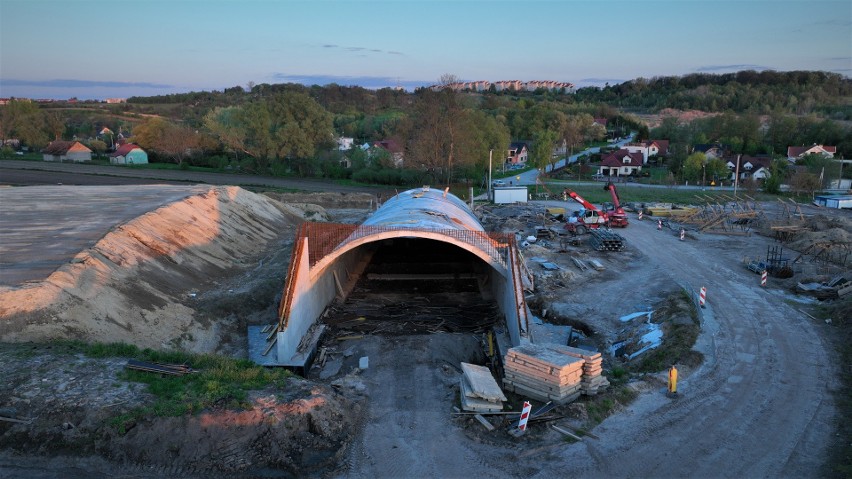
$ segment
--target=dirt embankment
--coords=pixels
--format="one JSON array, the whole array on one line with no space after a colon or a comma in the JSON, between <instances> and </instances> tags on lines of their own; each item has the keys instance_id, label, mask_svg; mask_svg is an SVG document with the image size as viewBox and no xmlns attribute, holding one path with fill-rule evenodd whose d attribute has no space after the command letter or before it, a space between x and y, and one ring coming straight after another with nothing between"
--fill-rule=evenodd
<instances>
[{"instance_id":1,"label":"dirt embankment","mask_svg":"<svg viewBox=\"0 0 852 479\"><path fill-rule=\"evenodd\" d=\"M235 187L212 187L205 193L166 205L114 228L92 247L82 251L43 281L0 289L0 341L41 341L59 338L104 342L126 342L143 348L164 349L178 348L194 352L215 351L225 333L234 328L204 306L214 299L206 292L217 289L220 280L257 267L259 258L277 242L290 241L296 224L304 220L298 209L285 207L272 199Z\"/></svg>"}]
</instances>

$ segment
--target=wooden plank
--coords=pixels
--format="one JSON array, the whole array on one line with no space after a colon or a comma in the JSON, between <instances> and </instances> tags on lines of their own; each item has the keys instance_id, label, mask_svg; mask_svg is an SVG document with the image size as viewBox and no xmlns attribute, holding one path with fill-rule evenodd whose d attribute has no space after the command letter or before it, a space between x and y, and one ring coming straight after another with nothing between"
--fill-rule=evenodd
<instances>
[{"instance_id":1,"label":"wooden plank","mask_svg":"<svg viewBox=\"0 0 852 479\"><path fill-rule=\"evenodd\" d=\"M543 380L549 380L553 382L559 383L570 380L573 378L576 372L561 374L549 374L515 363L506 362L504 365L504 373L507 371L511 371L533 377L541 378Z\"/></svg>"},{"instance_id":2,"label":"wooden plank","mask_svg":"<svg viewBox=\"0 0 852 479\"><path fill-rule=\"evenodd\" d=\"M510 381L514 384L519 384L547 394L553 394L561 397L575 392L581 390L581 386L580 382L562 387L528 380L521 378L507 378L505 380Z\"/></svg>"},{"instance_id":3,"label":"wooden plank","mask_svg":"<svg viewBox=\"0 0 852 479\"><path fill-rule=\"evenodd\" d=\"M488 431L492 431L494 430L494 426L486 419L480 414L476 414L475 413L474 418L478 421L484 426L485 426Z\"/></svg>"},{"instance_id":4,"label":"wooden plank","mask_svg":"<svg viewBox=\"0 0 852 479\"><path fill-rule=\"evenodd\" d=\"M570 356L556 352L550 348L546 348L535 344L526 344L511 348L508 352L520 355L524 355L547 364L551 364L555 367L560 368L571 364L575 362Z\"/></svg>"},{"instance_id":5,"label":"wooden plank","mask_svg":"<svg viewBox=\"0 0 852 479\"><path fill-rule=\"evenodd\" d=\"M472 393L477 397L492 401L505 401L507 400L493 376L490 370L486 367L462 362L461 367Z\"/></svg>"},{"instance_id":6,"label":"wooden plank","mask_svg":"<svg viewBox=\"0 0 852 479\"><path fill-rule=\"evenodd\" d=\"M580 441L582 440L582 438L560 427L555 425L551 425L553 429L565 435Z\"/></svg>"},{"instance_id":7,"label":"wooden plank","mask_svg":"<svg viewBox=\"0 0 852 479\"><path fill-rule=\"evenodd\" d=\"M548 374L566 372L572 372L581 369L585 361L576 357L574 362L563 365L555 365L551 363L547 363L527 356L507 355L505 360L518 363L530 368L536 369Z\"/></svg>"},{"instance_id":8,"label":"wooden plank","mask_svg":"<svg viewBox=\"0 0 852 479\"><path fill-rule=\"evenodd\" d=\"M32 420L24 420L8 417L0 416L0 421L7 422L17 423L28 424L32 422Z\"/></svg>"},{"instance_id":9,"label":"wooden plank","mask_svg":"<svg viewBox=\"0 0 852 479\"><path fill-rule=\"evenodd\" d=\"M464 377L460 378L461 404L463 410L482 412L501 412L503 407L501 402L493 402L471 397L468 396L466 390L467 386L466 386Z\"/></svg>"},{"instance_id":10,"label":"wooden plank","mask_svg":"<svg viewBox=\"0 0 852 479\"><path fill-rule=\"evenodd\" d=\"M572 377L561 379L546 378L520 373L516 371L506 370L504 368L504 376L511 379L520 379L526 381L532 381L558 387L564 387L579 383L583 378L583 376L579 374Z\"/></svg>"}]
</instances>

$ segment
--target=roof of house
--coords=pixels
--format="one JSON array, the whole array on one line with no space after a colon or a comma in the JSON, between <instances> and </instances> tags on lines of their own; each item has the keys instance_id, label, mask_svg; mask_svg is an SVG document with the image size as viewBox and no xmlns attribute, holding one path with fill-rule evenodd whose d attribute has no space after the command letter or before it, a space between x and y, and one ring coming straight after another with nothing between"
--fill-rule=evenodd
<instances>
[{"instance_id":1,"label":"roof of house","mask_svg":"<svg viewBox=\"0 0 852 479\"><path fill-rule=\"evenodd\" d=\"M138 145L131 143L125 143L120 146L117 150L109 156L112 157L125 156L135 149L142 149Z\"/></svg>"},{"instance_id":2,"label":"roof of house","mask_svg":"<svg viewBox=\"0 0 852 479\"><path fill-rule=\"evenodd\" d=\"M700 152L705 153L710 150L713 149L727 150L728 146L723 144L717 143L710 144L696 144L692 147L694 152Z\"/></svg>"},{"instance_id":3,"label":"roof of house","mask_svg":"<svg viewBox=\"0 0 852 479\"><path fill-rule=\"evenodd\" d=\"M615 167L630 166L642 166L644 159L642 153L638 152L631 152L625 149L620 149L616 151L602 156L601 166ZM630 163L626 164L623 160L625 156L630 157Z\"/></svg>"},{"instance_id":4,"label":"roof of house","mask_svg":"<svg viewBox=\"0 0 852 479\"><path fill-rule=\"evenodd\" d=\"M387 139L373 142L373 146L379 147L389 151L389 152L394 153L402 152L402 148L397 144L395 140L391 139Z\"/></svg>"},{"instance_id":5,"label":"roof of house","mask_svg":"<svg viewBox=\"0 0 852 479\"><path fill-rule=\"evenodd\" d=\"M609 121L605 118L594 118L593 124L594 123L596 123L601 125L605 127L607 126L607 121Z\"/></svg>"},{"instance_id":6,"label":"roof of house","mask_svg":"<svg viewBox=\"0 0 852 479\"><path fill-rule=\"evenodd\" d=\"M74 151L91 152L91 150L81 143L77 141L67 141L57 140L50 143L42 152L46 154L57 156L65 155L70 151Z\"/></svg>"},{"instance_id":7,"label":"roof of house","mask_svg":"<svg viewBox=\"0 0 852 479\"><path fill-rule=\"evenodd\" d=\"M511 142L509 148L511 150L522 150L522 149L527 147L527 144L524 142Z\"/></svg>"},{"instance_id":8,"label":"roof of house","mask_svg":"<svg viewBox=\"0 0 852 479\"><path fill-rule=\"evenodd\" d=\"M744 165L749 163L753 166L752 170L755 171L761 168L769 168L773 159L767 155L750 156L746 155L739 155L740 171L744 171ZM725 160L736 169L737 161L737 157L732 157Z\"/></svg>"},{"instance_id":9,"label":"roof of house","mask_svg":"<svg viewBox=\"0 0 852 479\"><path fill-rule=\"evenodd\" d=\"M648 140L646 143L649 147L654 144L656 144L658 148L660 155L666 155L669 147L669 140Z\"/></svg>"},{"instance_id":10,"label":"roof of house","mask_svg":"<svg viewBox=\"0 0 852 479\"><path fill-rule=\"evenodd\" d=\"M802 155L809 150L817 147L828 153L832 154L836 153L836 146L826 146L814 144L810 146L788 146L788 150L787 154L788 158L794 158L798 157Z\"/></svg>"}]
</instances>

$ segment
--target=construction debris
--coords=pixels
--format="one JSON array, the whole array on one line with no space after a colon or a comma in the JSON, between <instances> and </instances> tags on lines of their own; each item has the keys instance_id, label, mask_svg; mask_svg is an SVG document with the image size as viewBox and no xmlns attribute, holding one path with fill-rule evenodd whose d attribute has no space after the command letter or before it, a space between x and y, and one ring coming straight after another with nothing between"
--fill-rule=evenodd
<instances>
[{"instance_id":1,"label":"construction debris","mask_svg":"<svg viewBox=\"0 0 852 479\"><path fill-rule=\"evenodd\" d=\"M582 394L593 395L610 384L602 375L601 354L576 348L552 344L528 344L509 349L505 357L504 366L505 377L503 382L506 389L542 401L552 401L558 404L566 404L574 401Z\"/></svg>"},{"instance_id":2,"label":"construction debris","mask_svg":"<svg viewBox=\"0 0 852 479\"><path fill-rule=\"evenodd\" d=\"M194 370L186 364L163 364L130 359L125 367L129 369L163 374L180 376L197 371Z\"/></svg>"}]
</instances>

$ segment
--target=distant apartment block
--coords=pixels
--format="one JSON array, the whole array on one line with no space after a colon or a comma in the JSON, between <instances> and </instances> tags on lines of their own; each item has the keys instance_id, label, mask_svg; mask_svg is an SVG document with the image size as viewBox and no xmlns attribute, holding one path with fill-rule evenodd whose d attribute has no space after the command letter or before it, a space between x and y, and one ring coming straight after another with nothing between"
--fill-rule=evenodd
<instances>
[{"instance_id":1,"label":"distant apartment block","mask_svg":"<svg viewBox=\"0 0 852 479\"><path fill-rule=\"evenodd\" d=\"M480 80L481 81L459 82L451 83L444 85L432 85L427 88L437 91L447 88L456 91L467 91L482 92L490 90L493 85L495 91L499 92L504 91L535 91L539 89L544 89L550 91L565 91L565 93L573 93L575 88L574 84L567 82L560 82L548 80L539 81L501 80L492 83L488 81Z\"/></svg>"},{"instance_id":2,"label":"distant apartment block","mask_svg":"<svg viewBox=\"0 0 852 479\"><path fill-rule=\"evenodd\" d=\"M127 99L125 98L108 98L104 101L108 104L113 104L126 103Z\"/></svg>"}]
</instances>

